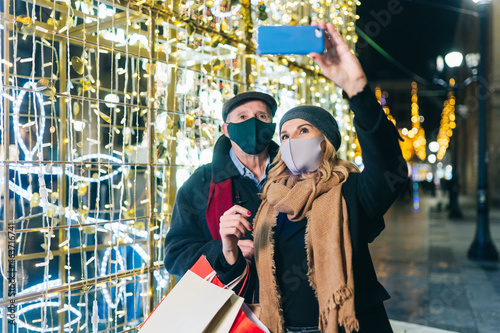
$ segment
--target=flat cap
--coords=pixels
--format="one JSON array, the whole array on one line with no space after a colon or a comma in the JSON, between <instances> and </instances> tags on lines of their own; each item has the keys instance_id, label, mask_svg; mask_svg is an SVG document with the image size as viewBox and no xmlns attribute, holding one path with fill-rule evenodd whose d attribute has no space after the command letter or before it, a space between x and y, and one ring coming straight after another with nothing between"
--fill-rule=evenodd
<instances>
[{"instance_id":1,"label":"flat cap","mask_svg":"<svg viewBox=\"0 0 500 333\"><path fill-rule=\"evenodd\" d=\"M250 91L248 92L244 92L236 95L224 103L222 110L222 116L225 123L227 118L227 117L230 112L237 107L247 102L255 100L264 102L270 107L273 118L277 109L277 103L275 99L269 94L255 91Z\"/></svg>"}]
</instances>

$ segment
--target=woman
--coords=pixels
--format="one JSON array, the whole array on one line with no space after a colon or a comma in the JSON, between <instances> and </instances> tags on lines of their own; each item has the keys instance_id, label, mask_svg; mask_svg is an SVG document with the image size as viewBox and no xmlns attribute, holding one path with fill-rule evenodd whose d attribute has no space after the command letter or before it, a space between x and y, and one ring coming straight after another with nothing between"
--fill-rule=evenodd
<instances>
[{"instance_id":1,"label":"woman","mask_svg":"<svg viewBox=\"0 0 500 333\"><path fill-rule=\"evenodd\" d=\"M394 201L406 180L407 168L398 143L398 132L386 116L367 84L365 75L359 63L332 24L314 23L325 30L325 52L309 54L322 69L323 74L343 89L355 115L355 125L363 154L364 168L362 173L352 164L337 158L336 154L341 142L341 136L335 119L325 110L315 106L299 106L285 113L280 123L281 150L274 161L262 194L263 201L254 220L254 248L259 284L260 319L273 332L392 332L383 304L390 297L377 280L367 245L384 229L383 215ZM237 244L238 239L253 229L245 218L250 212L239 206L234 206L221 217L220 230L222 241L222 252L214 266L222 280L229 281L245 268L245 260Z\"/></svg>"}]
</instances>

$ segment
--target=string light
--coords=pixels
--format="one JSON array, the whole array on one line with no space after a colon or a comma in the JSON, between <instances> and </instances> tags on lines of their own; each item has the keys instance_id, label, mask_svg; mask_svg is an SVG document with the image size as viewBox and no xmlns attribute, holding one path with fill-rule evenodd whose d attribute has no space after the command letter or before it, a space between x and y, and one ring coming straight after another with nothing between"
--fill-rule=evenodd
<instances>
[{"instance_id":1,"label":"string light","mask_svg":"<svg viewBox=\"0 0 500 333\"><path fill-rule=\"evenodd\" d=\"M49 332L58 331L60 328L60 326L46 327L39 327L23 322L20 318L25 317L28 312L41 308L47 309L51 307L58 308L61 306L61 302L41 302L25 306L18 310L16 314L17 315L16 322L20 328L24 328L30 331L39 332ZM81 312L70 305L64 304L62 310L66 312L72 313L76 317L69 322L62 326L66 329L76 324L81 320L82 316Z\"/></svg>"},{"instance_id":2,"label":"string light","mask_svg":"<svg viewBox=\"0 0 500 333\"><path fill-rule=\"evenodd\" d=\"M448 94L448 99L444 103L443 111L442 112L440 125L436 141L440 145L436 153L436 157L438 161L442 161L444 157L449 146L451 136L453 135L453 131L456 127L455 102L455 98L451 90Z\"/></svg>"},{"instance_id":3,"label":"string light","mask_svg":"<svg viewBox=\"0 0 500 333\"><path fill-rule=\"evenodd\" d=\"M40 117L39 122L39 129L36 135L36 142L31 150L28 149L21 134L20 128L25 128L35 124L35 121L20 126L19 118L19 114L25 94L29 89L33 89L34 91L38 91L42 88L37 88L36 84L29 81L23 85L24 89L20 90L18 97L14 100L13 107L13 126L17 144L23 151L25 155L25 159L28 161L32 161L37 150L41 149L43 137L45 130L45 110L43 97L41 93L37 92L34 94L39 106Z\"/></svg>"},{"instance_id":4,"label":"string light","mask_svg":"<svg viewBox=\"0 0 500 333\"><path fill-rule=\"evenodd\" d=\"M419 113L418 98L418 87L416 82L412 82L411 99L411 117L412 127L409 131L406 127L398 130L404 141L400 141L400 146L402 150L403 158L408 162L412 161L413 157L417 156L420 160L425 161L426 157L426 143L425 132L421 124L424 119ZM382 92L378 86L375 91L376 96L383 108L389 120L396 125L396 121L390 113L390 111L386 104L385 97L382 96Z\"/></svg>"},{"instance_id":5,"label":"string light","mask_svg":"<svg viewBox=\"0 0 500 333\"><path fill-rule=\"evenodd\" d=\"M412 82L412 93L411 102L412 100L411 109L411 116L412 128L410 132L408 133L408 137L413 139L413 146L415 150L415 153L420 160L425 161L426 157L426 144L425 131L421 126L422 118L419 113L418 98L418 87L416 82Z\"/></svg>"},{"instance_id":6,"label":"string light","mask_svg":"<svg viewBox=\"0 0 500 333\"><path fill-rule=\"evenodd\" d=\"M80 181L85 183L92 182L101 182L112 178L124 170L127 170L131 167L122 165L122 160L110 155L100 154L90 154L72 159L74 163L93 160L106 160L120 165L121 166L106 175L97 177L86 177L80 176L74 173L74 165L65 166L65 174L74 181ZM33 174L52 175L63 175L63 167L53 166L48 164L40 166L29 163L21 165L15 165L10 167L10 169L25 174L29 173ZM5 164L0 162L0 166Z\"/></svg>"},{"instance_id":7,"label":"string light","mask_svg":"<svg viewBox=\"0 0 500 333\"><path fill-rule=\"evenodd\" d=\"M125 285L121 283L126 281L123 279L119 281L121 285L116 295L116 299L114 303L112 300L108 288L102 287L103 296L106 302L110 308L115 309L119 306L118 305L125 293ZM108 270L107 268L109 259L113 248L107 248L102 259L101 264L101 274L107 274ZM121 271L125 271L125 264L123 258L120 253L120 252L115 250L116 258L115 260L117 261Z\"/></svg>"},{"instance_id":8,"label":"string light","mask_svg":"<svg viewBox=\"0 0 500 333\"><path fill-rule=\"evenodd\" d=\"M411 131L406 128L398 129L399 134L404 139L399 141L400 146L402 151L403 158L408 162L412 162L412 159L415 155L415 142L416 138L415 133L418 133L418 129L414 128L413 124ZM387 107L386 92L382 93L381 88L376 86L375 90L375 94L380 104L381 104L388 119L397 127L397 124L395 119L392 115L388 106ZM416 114L412 114L412 119L414 115ZM412 100L416 100L413 97ZM412 113L414 110L412 108ZM416 93L416 91L413 92Z\"/></svg>"}]
</instances>

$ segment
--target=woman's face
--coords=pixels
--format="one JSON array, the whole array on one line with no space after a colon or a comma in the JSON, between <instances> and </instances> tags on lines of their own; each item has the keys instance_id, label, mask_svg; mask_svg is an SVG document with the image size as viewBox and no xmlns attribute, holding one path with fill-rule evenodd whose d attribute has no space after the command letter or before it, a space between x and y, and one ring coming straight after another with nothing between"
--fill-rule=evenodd
<instances>
[{"instance_id":1,"label":"woman's face","mask_svg":"<svg viewBox=\"0 0 500 333\"><path fill-rule=\"evenodd\" d=\"M292 119L285 122L282 126L280 136L280 140L282 144L290 138L295 139L311 139L323 136L322 132L315 127L310 123L302 119ZM323 146L324 141L321 145Z\"/></svg>"}]
</instances>

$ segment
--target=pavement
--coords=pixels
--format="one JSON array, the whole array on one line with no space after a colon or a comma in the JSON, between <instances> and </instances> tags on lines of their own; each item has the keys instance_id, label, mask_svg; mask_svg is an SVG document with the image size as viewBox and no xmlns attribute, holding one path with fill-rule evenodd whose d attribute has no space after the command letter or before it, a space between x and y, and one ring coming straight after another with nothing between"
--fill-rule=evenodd
<instances>
[{"instance_id":1,"label":"pavement","mask_svg":"<svg viewBox=\"0 0 500 333\"><path fill-rule=\"evenodd\" d=\"M475 203L473 198L461 197L460 204L464 217L458 220L449 219L447 211L437 209L439 202L443 208L447 205L447 198L439 197L420 197L420 210L414 211L412 202L400 200L396 202L386 215L386 229L370 246L373 260L380 281L387 289L392 298L384 303L396 333L464 332L469 333L500 333L500 262L474 261L467 258L467 252L474 238L476 227ZM500 253L500 208L490 208L490 225L493 242Z\"/></svg>"}]
</instances>

